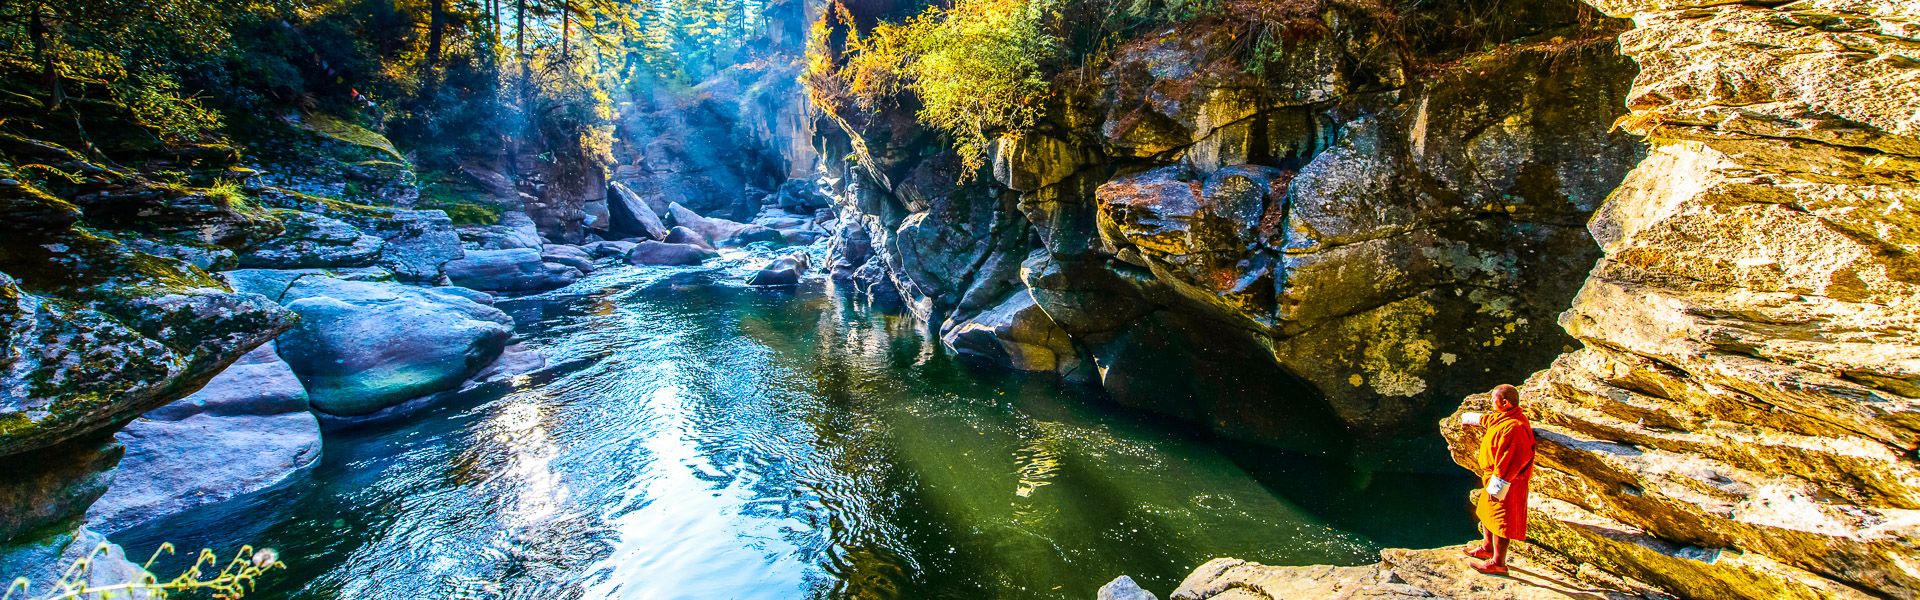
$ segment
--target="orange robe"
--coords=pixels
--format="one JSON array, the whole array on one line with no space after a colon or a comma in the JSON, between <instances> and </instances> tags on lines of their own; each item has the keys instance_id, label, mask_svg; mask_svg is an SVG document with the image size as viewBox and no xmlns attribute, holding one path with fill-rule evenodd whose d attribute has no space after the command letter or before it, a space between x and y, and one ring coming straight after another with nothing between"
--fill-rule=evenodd
<instances>
[{"instance_id":1,"label":"orange robe","mask_svg":"<svg viewBox=\"0 0 1920 600\"><path fill-rule=\"evenodd\" d=\"M1497 536L1512 540L1526 540L1528 482L1533 470L1535 443L1533 431L1526 417L1517 407L1506 411L1494 411L1484 417L1485 430L1476 457L1480 466L1482 487L1476 514L1481 523ZM1503 501L1495 499L1484 491L1492 478L1496 476L1510 484Z\"/></svg>"}]
</instances>

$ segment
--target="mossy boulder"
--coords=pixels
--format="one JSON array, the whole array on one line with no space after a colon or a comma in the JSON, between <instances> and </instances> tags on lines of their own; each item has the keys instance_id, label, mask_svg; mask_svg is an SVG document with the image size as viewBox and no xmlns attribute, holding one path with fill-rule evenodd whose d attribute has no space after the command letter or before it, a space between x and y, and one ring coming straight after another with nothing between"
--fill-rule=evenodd
<instances>
[{"instance_id":1,"label":"mossy boulder","mask_svg":"<svg viewBox=\"0 0 1920 600\"><path fill-rule=\"evenodd\" d=\"M380 257L386 242L377 236L367 235L344 221L309 212L280 209L272 213L283 223L284 233L252 248L238 258L239 266L254 268L319 268L372 266Z\"/></svg>"}]
</instances>

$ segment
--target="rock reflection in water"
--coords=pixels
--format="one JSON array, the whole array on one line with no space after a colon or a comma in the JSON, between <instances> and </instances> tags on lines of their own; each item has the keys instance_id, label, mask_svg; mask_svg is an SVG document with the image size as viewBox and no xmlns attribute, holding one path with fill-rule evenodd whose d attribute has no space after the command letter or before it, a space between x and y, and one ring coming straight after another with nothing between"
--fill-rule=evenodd
<instances>
[{"instance_id":1,"label":"rock reflection in water","mask_svg":"<svg viewBox=\"0 0 1920 600\"><path fill-rule=\"evenodd\" d=\"M735 254L716 268L607 268L566 289L500 304L520 323L519 335L564 367L509 393L460 399L413 422L332 434L314 475L264 494L180 515L118 536L135 551L163 540L227 548L248 541L280 548L293 568L261 589L261 598L411 598L445 595L498 598L1090 597L1098 585L1123 572L1160 591L1211 556L1229 554L1272 564L1366 563L1381 544L1440 543L1471 529L1449 500L1471 484L1445 477L1359 476L1337 465L1290 471L1294 459L1254 455L1267 476L1255 478L1203 435L1123 413L1089 392L1043 379L966 368L948 359L905 317L866 311L817 283L794 290L751 289L735 283L756 257ZM1394 514L1395 530L1367 530L1345 508ZM1322 508L1315 495L1341 494L1340 507L1310 513L1290 498Z\"/></svg>"}]
</instances>

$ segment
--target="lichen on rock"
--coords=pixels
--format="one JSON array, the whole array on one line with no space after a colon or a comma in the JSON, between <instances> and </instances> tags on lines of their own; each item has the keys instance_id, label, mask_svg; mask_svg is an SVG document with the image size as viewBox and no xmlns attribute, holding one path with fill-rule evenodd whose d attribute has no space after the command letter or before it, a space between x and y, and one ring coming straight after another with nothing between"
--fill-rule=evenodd
<instances>
[{"instance_id":1,"label":"lichen on rock","mask_svg":"<svg viewBox=\"0 0 1920 600\"><path fill-rule=\"evenodd\" d=\"M1593 1L1612 15L1635 17L1636 28L1622 36L1622 49L1641 64L1623 124L1655 141L1653 151L1624 180L1589 225L1605 253L1559 323L1584 346L1562 356L1520 388L1540 439L1529 552L1630 577L1679 596L1698 598L1818 598L1913 597L1920 582L1912 557L1920 554L1920 479L1920 350L1915 341L1920 280L1909 256L1920 248L1920 226L1909 207L1920 200L1920 137L1912 111L1920 102L1920 64L1910 54L1920 19L1908 2L1836 0L1772 4ZM1441 423L1460 462L1474 438L1451 417Z\"/></svg>"}]
</instances>

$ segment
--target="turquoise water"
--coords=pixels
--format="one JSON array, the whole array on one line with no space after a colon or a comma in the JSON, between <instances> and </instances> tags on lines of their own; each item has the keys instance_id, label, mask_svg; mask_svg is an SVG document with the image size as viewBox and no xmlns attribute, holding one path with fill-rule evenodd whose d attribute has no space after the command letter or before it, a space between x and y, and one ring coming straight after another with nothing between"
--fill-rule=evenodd
<instances>
[{"instance_id":1,"label":"turquoise water","mask_svg":"<svg viewBox=\"0 0 1920 600\"><path fill-rule=\"evenodd\" d=\"M610 267L564 290L499 303L517 319L523 343L545 350L558 367L506 392L460 398L404 423L329 432L317 468L271 491L164 519L114 537L139 557L161 542L228 549L249 543L277 548L292 568L272 574L253 598L1091 598L1099 584L1126 573L1164 597L1191 569L1213 556L1230 555L1272 564L1365 564L1384 546L1431 546L1462 541L1474 531L1460 499L1472 483L1462 473L1419 474L1369 470L1227 442L1154 416L1123 411L1091 390L954 361L903 317L865 308L819 280L797 290L757 290L738 284L739 258L707 269Z\"/></svg>"}]
</instances>

